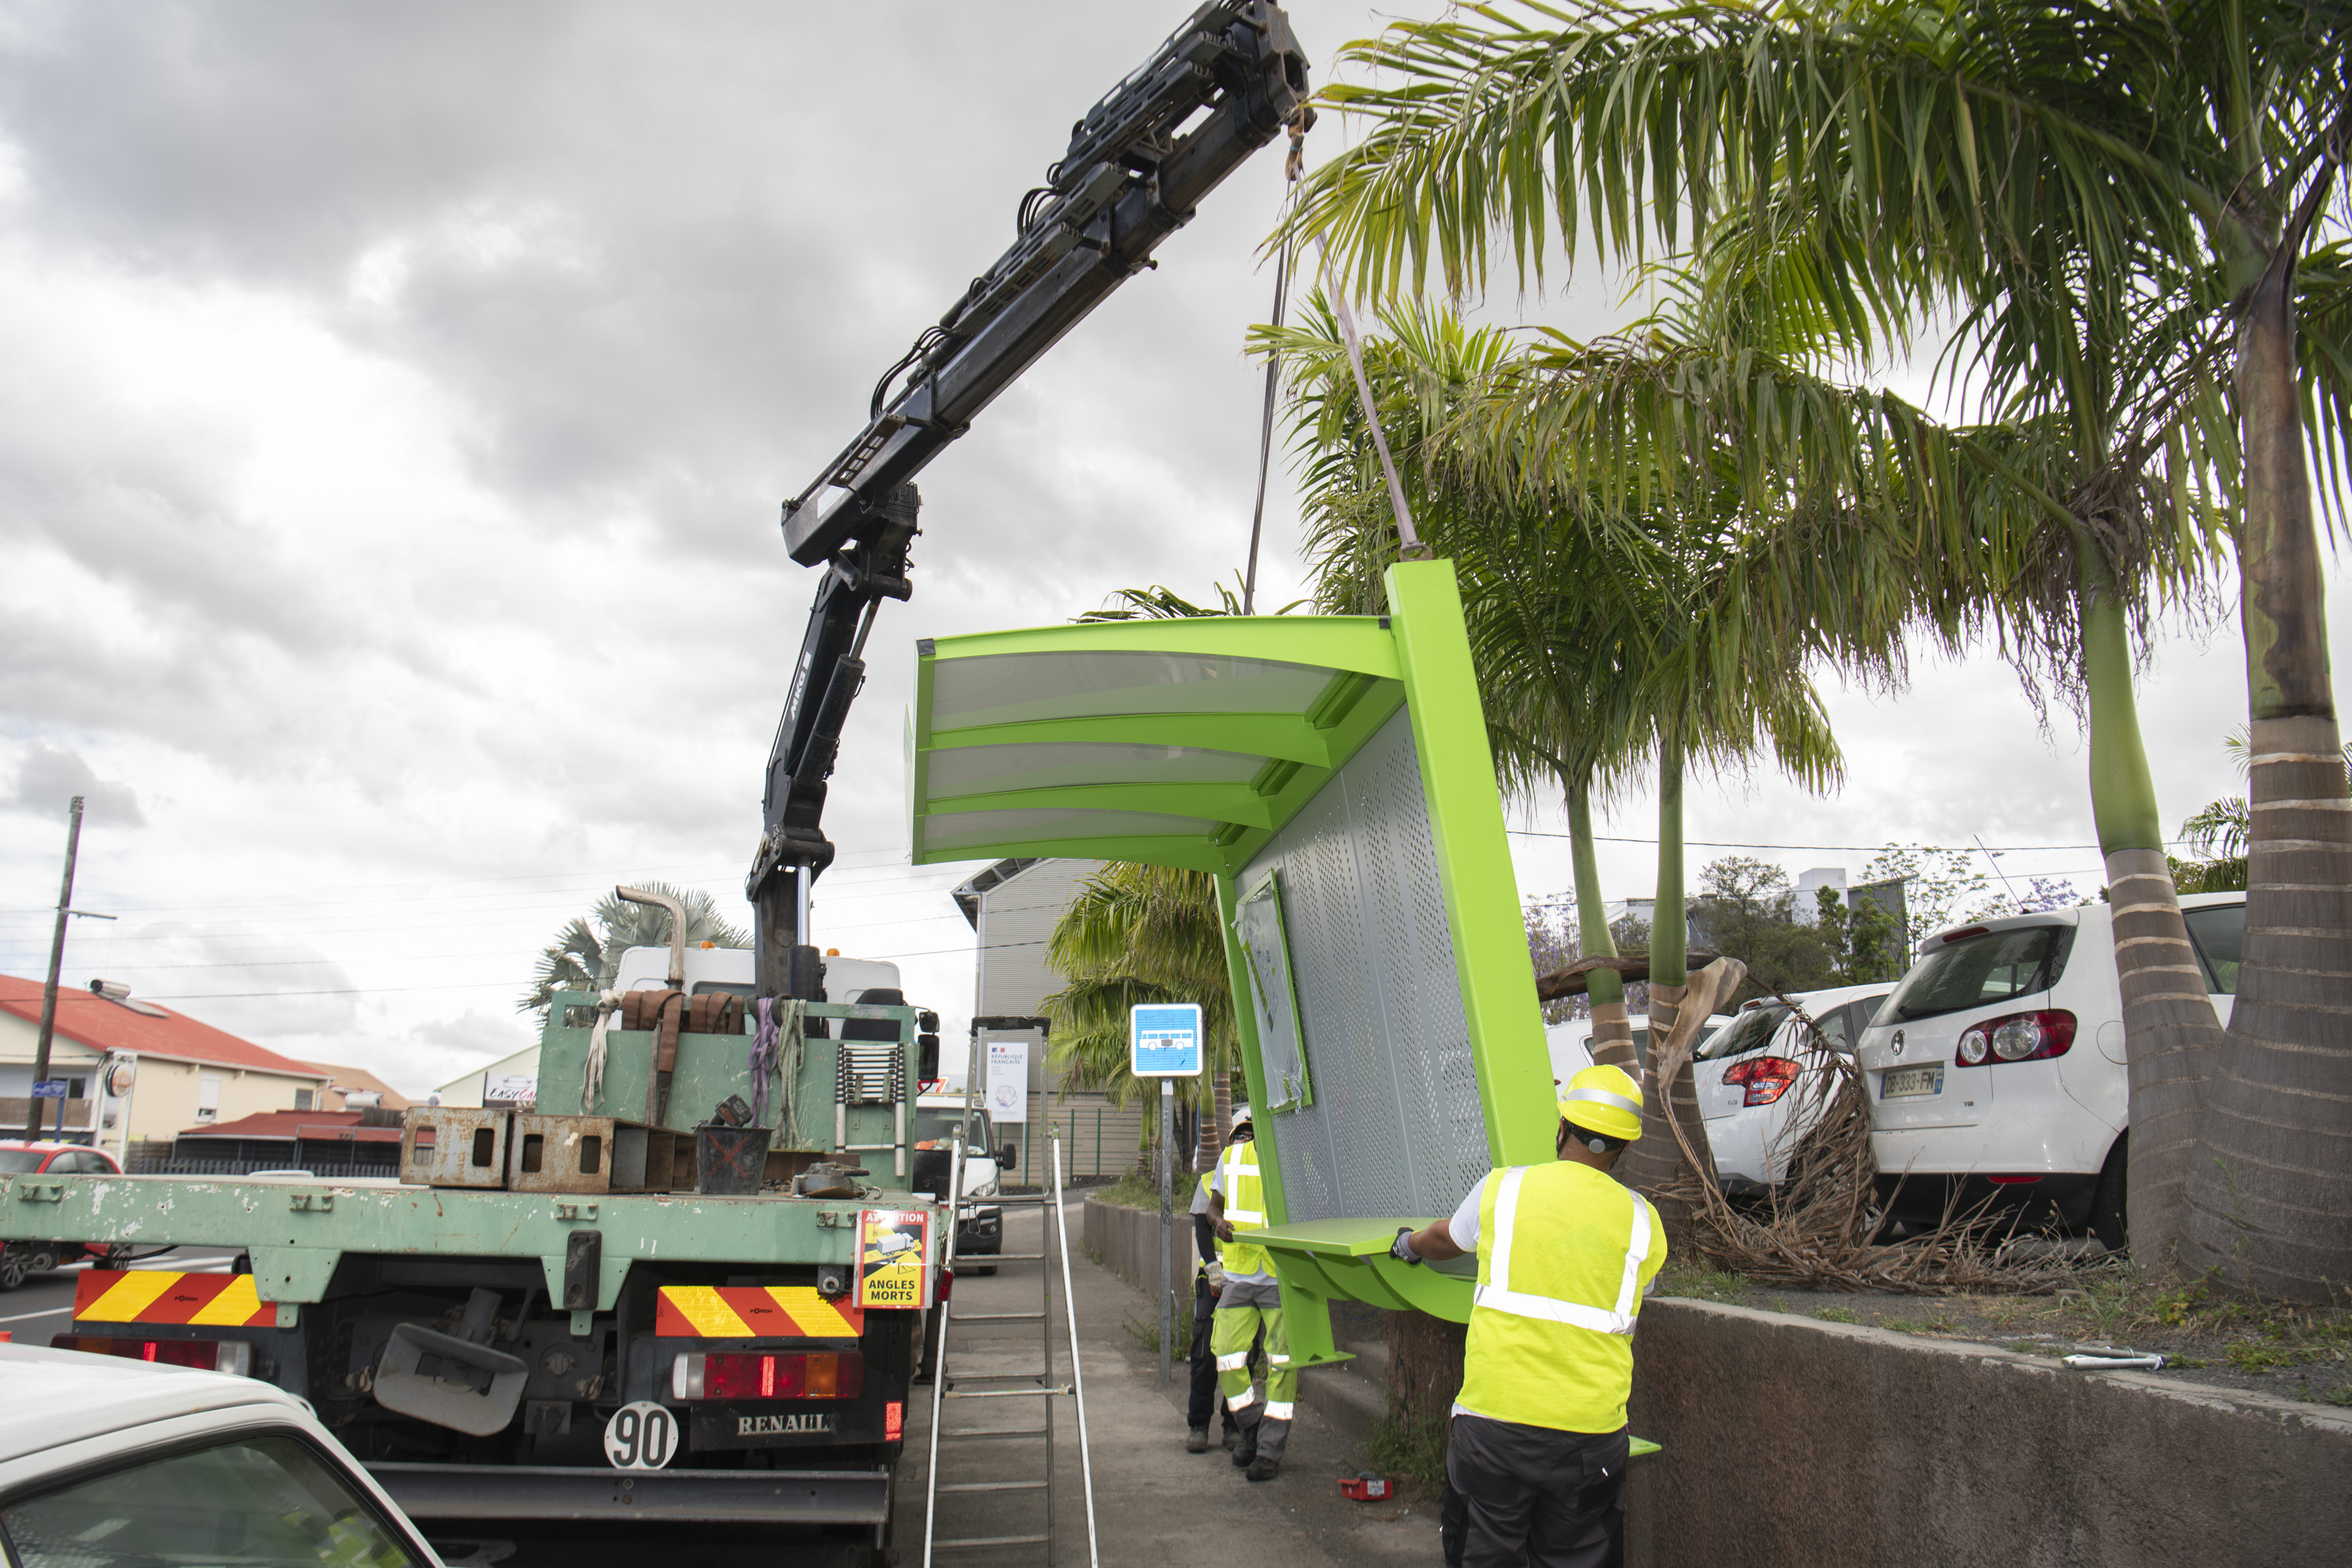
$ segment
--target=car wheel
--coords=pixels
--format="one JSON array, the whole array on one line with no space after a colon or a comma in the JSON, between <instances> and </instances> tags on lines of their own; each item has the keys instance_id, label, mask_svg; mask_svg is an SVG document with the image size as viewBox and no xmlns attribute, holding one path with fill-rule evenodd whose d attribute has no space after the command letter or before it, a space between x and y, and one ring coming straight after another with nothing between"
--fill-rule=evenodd
<instances>
[{"instance_id":1,"label":"car wheel","mask_svg":"<svg viewBox=\"0 0 2352 1568\"><path fill-rule=\"evenodd\" d=\"M2109 1253L2121 1255L2127 1250L2127 1134L2118 1138L2104 1165L2095 1193L2087 1222L2088 1229Z\"/></svg>"},{"instance_id":2,"label":"car wheel","mask_svg":"<svg viewBox=\"0 0 2352 1568\"><path fill-rule=\"evenodd\" d=\"M53 1247L37 1248L29 1253L27 1262L28 1271L44 1273L53 1271L58 1266L58 1254Z\"/></svg>"},{"instance_id":3,"label":"car wheel","mask_svg":"<svg viewBox=\"0 0 2352 1568\"><path fill-rule=\"evenodd\" d=\"M10 1246L0 1252L0 1291L14 1291L25 1281L30 1271L28 1255Z\"/></svg>"}]
</instances>

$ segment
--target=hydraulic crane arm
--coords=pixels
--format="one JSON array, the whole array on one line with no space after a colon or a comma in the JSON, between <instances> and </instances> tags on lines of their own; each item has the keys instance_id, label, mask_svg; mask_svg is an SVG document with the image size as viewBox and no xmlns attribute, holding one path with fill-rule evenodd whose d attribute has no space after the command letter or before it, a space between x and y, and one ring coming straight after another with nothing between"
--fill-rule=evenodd
<instances>
[{"instance_id":1,"label":"hydraulic crane arm","mask_svg":"<svg viewBox=\"0 0 2352 1568\"><path fill-rule=\"evenodd\" d=\"M745 889L755 908L760 994L814 997L816 985L814 949L805 948L809 888L834 855L821 827L825 791L849 709L866 676L862 651L880 601L910 597L908 559L920 500L911 481L983 408L1134 273L1151 266L1156 246L1191 218L1199 201L1304 110L1308 86L1306 58L1280 6L1270 0L1209 0L1075 126L1066 152L1020 203L1017 240L876 384L866 425L782 510L784 539L795 561L824 569L768 765L761 839Z\"/></svg>"}]
</instances>

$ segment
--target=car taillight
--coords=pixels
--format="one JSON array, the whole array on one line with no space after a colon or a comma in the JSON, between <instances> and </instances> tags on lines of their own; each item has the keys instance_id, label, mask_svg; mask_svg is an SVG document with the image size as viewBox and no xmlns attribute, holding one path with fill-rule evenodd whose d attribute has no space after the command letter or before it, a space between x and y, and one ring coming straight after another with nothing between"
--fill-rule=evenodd
<instances>
[{"instance_id":1,"label":"car taillight","mask_svg":"<svg viewBox=\"0 0 2352 1568\"><path fill-rule=\"evenodd\" d=\"M1766 1056L1737 1062L1723 1073L1724 1083L1744 1086L1744 1106L1767 1105L1775 1103L1797 1080L1801 1069L1797 1061L1773 1056Z\"/></svg>"},{"instance_id":2,"label":"car taillight","mask_svg":"<svg viewBox=\"0 0 2352 1568\"><path fill-rule=\"evenodd\" d=\"M680 1400L769 1400L855 1398L863 1391L863 1356L857 1353L680 1353L673 1363L672 1397Z\"/></svg>"},{"instance_id":3,"label":"car taillight","mask_svg":"<svg viewBox=\"0 0 2352 1568\"><path fill-rule=\"evenodd\" d=\"M2010 1015L1972 1025L1959 1037L1955 1054L1959 1064L1969 1066L2054 1058L2065 1054L2074 1041L2077 1020L2070 1011L2046 1010Z\"/></svg>"},{"instance_id":4,"label":"car taillight","mask_svg":"<svg viewBox=\"0 0 2352 1568\"><path fill-rule=\"evenodd\" d=\"M243 1340L151 1340L73 1334L52 1335L51 1347L219 1372L242 1376L251 1376L252 1344Z\"/></svg>"},{"instance_id":5,"label":"car taillight","mask_svg":"<svg viewBox=\"0 0 2352 1568\"><path fill-rule=\"evenodd\" d=\"M951 1269L942 1268L938 1272L937 1301L944 1304L950 1298L954 1280L954 1274Z\"/></svg>"}]
</instances>

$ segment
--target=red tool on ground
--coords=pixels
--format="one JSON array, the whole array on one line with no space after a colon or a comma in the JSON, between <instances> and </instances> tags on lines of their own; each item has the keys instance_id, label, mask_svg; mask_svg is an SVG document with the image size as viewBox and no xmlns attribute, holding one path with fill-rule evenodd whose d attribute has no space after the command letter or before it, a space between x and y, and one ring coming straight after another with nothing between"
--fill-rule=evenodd
<instances>
[{"instance_id":1,"label":"red tool on ground","mask_svg":"<svg viewBox=\"0 0 2352 1568\"><path fill-rule=\"evenodd\" d=\"M1353 1478L1341 1478L1338 1483L1344 1497L1360 1501L1385 1500L1392 1495L1393 1489L1390 1479L1370 1471L1365 1471Z\"/></svg>"}]
</instances>

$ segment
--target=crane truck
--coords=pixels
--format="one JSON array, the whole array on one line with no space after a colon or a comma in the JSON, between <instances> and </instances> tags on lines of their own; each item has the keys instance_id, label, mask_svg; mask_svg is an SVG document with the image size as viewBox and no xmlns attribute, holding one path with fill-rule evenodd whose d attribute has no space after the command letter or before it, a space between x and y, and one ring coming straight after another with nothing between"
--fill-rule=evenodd
<instances>
[{"instance_id":1,"label":"crane truck","mask_svg":"<svg viewBox=\"0 0 2352 1568\"><path fill-rule=\"evenodd\" d=\"M948 1291L939 1266L953 1197L920 1190L910 1141L918 1085L937 1076L935 1020L885 985L845 984L809 939L811 890L835 855L821 818L878 606L909 598L920 470L1049 348L1139 270L1228 174L1286 129L1305 131L1307 64L1283 10L1270 0L1210 0L1076 123L1064 153L1018 204L1017 239L880 378L858 432L782 510L790 557L822 573L766 768L761 839L745 885L756 915L751 981L698 981L679 948L661 978L611 994L558 993L548 1010L532 1104L409 1113L399 1182L94 1175L0 1176L0 1239L69 1238L109 1247L236 1249L236 1271L93 1268L79 1281L73 1324L59 1345L243 1372L300 1396L428 1531L464 1536L532 1520L594 1529L754 1522L809 1526L849 1562L881 1553L924 1316Z\"/></svg>"}]
</instances>

